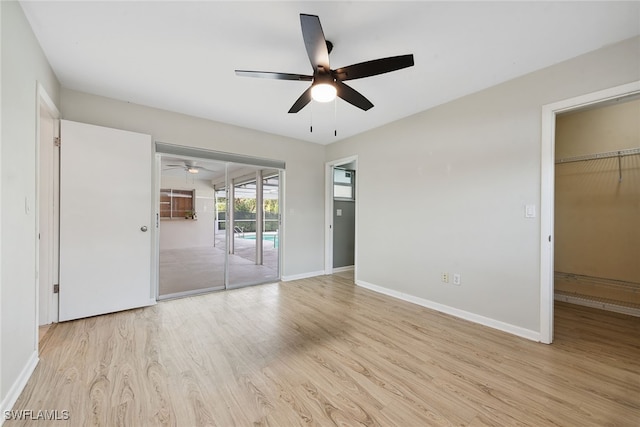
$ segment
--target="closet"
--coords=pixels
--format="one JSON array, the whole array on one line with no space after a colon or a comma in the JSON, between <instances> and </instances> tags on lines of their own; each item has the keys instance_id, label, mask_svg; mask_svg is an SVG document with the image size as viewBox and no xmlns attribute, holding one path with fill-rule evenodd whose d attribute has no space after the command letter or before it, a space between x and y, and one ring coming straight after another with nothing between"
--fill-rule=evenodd
<instances>
[{"instance_id":1,"label":"closet","mask_svg":"<svg viewBox=\"0 0 640 427\"><path fill-rule=\"evenodd\" d=\"M555 249L554 271L555 299L640 316L640 99L619 99L600 105L559 115L556 122L555 173Z\"/></svg>"}]
</instances>

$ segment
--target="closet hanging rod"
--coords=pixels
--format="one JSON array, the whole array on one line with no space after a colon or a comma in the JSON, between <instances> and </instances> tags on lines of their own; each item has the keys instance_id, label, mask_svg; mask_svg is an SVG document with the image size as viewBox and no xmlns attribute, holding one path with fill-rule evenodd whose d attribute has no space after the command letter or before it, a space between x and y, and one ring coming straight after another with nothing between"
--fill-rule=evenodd
<instances>
[{"instance_id":1,"label":"closet hanging rod","mask_svg":"<svg viewBox=\"0 0 640 427\"><path fill-rule=\"evenodd\" d=\"M555 164L567 163L609 158L617 157L619 158L621 157L640 154L640 148L633 148L631 149L627 149L600 153L585 155L556 159Z\"/></svg>"}]
</instances>

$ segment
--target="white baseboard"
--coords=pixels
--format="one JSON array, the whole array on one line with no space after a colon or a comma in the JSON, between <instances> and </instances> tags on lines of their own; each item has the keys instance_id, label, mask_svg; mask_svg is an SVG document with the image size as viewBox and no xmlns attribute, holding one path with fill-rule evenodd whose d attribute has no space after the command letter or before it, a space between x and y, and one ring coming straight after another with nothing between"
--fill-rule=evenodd
<instances>
[{"instance_id":1,"label":"white baseboard","mask_svg":"<svg viewBox=\"0 0 640 427\"><path fill-rule=\"evenodd\" d=\"M6 396L0 405L0 414L3 414L0 418L0 427L4 423L5 419L4 415L6 411L10 411L13 407L27 383L39 361L38 352L34 351L20 374L9 390Z\"/></svg>"},{"instance_id":2,"label":"white baseboard","mask_svg":"<svg viewBox=\"0 0 640 427\"><path fill-rule=\"evenodd\" d=\"M536 331L530 330L490 318L448 306L418 297L376 285L360 280L356 280L357 285L370 290L389 296L412 303L450 315L499 330L534 341L540 342L540 333Z\"/></svg>"},{"instance_id":3,"label":"white baseboard","mask_svg":"<svg viewBox=\"0 0 640 427\"><path fill-rule=\"evenodd\" d=\"M595 308L618 313L629 315L636 317L640 317L640 309L631 307L623 306L607 302L603 302L580 297L562 294L555 294L554 297L555 300L561 301L573 304Z\"/></svg>"},{"instance_id":4,"label":"white baseboard","mask_svg":"<svg viewBox=\"0 0 640 427\"><path fill-rule=\"evenodd\" d=\"M341 272L354 271L355 266L353 265L349 266L347 266L334 268L332 269L332 273L337 273Z\"/></svg>"},{"instance_id":5,"label":"white baseboard","mask_svg":"<svg viewBox=\"0 0 640 427\"><path fill-rule=\"evenodd\" d=\"M290 281L304 279L323 275L326 273L322 270L318 271L305 273L294 275L284 275L281 277L281 281L285 282Z\"/></svg>"}]
</instances>

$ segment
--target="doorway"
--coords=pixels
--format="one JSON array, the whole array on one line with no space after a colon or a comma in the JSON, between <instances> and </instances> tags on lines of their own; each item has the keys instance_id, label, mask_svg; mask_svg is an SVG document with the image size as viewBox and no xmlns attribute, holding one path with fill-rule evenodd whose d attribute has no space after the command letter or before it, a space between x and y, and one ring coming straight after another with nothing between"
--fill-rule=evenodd
<instances>
[{"instance_id":1,"label":"doorway","mask_svg":"<svg viewBox=\"0 0 640 427\"><path fill-rule=\"evenodd\" d=\"M357 280L357 221L358 191L357 178L358 160L357 156L353 156L326 163L326 206L325 221L326 225L325 244L325 274L329 274L347 271L354 271L354 280Z\"/></svg>"},{"instance_id":2,"label":"doorway","mask_svg":"<svg viewBox=\"0 0 640 427\"><path fill-rule=\"evenodd\" d=\"M637 226L640 215L640 130L638 122L640 115L640 96L627 96L557 115L555 147L555 218L554 295L557 300L640 317L640 265L636 261L640 250L640 230Z\"/></svg>"},{"instance_id":3,"label":"doorway","mask_svg":"<svg viewBox=\"0 0 640 427\"><path fill-rule=\"evenodd\" d=\"M269 165L248 164L249 159L241 158L245 163L159 152L157 156L160 172L158 195L158 257L159 261L158 300L194 295L214 291L273 282L280 280L281 246L281 199L280 194L282 171ZM234 157L224 153L206 152L196 149L198 153L213 157Z\"/></svg>"},{"instance_id":4,"label":"doorway","mask_svg":"<svg viewBox=\"0 0 640 427\"><path fill-rule=\"evenodd\" d=\"M38 142L36 150L38 160L37 193L37 204L36 213L38 211L36 236L38 237L36 258L38 267L37 299L38 303L38 326L45 326L57 321L58 315L58 295L55 291L55 286L58 282L59 254L59 145L56 141L59 136L59 121L60 113L42 86L38 83L37 90L39 108L37 118L37 128ZM46 334L46 328L42 327L40 335Z\"/></svg>"},{"instance_id":5,"label":"doorway","mask_svg":"<svg viewBox=\"0 0 640 427\"><path fill-rule=\"evenodd\" d=\"M640 81L631 83L581 96L543 106L542 110L541 161L540 240L541 244L540 255L540 342L549 344L553 342L554 294L554 244L555 236L554 231L555 209L555 145L556 119L557 115L617 99L640 94Z\"/></svg>"},{"instance_id":6,"label":"doorway","mask_svg":"<svg viewBox=\"0 0 640 427\"><path fill-rule=\"evenodd\" d=\"M38 325L107 313L156 303L151 288L152 257L151 233L146 233L152 222L151 183L152 160L151 136L59 119L59 113L42 88L38 85L39 110L37 117L37 158L39 163L37 181L37 264L39 277L37 305ZM114 174L114 165L123 169ZM60 280L64 285L59 289ZM62 134L64 142L59 141Z\"/></svg>"}]
</instances>

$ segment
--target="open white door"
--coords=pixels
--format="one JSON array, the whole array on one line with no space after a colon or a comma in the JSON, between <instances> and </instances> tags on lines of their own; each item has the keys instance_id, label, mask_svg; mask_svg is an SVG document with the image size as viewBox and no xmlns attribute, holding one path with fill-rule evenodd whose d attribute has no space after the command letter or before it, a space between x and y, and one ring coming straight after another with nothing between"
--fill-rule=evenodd
<instances>
[{"instance_id":1,"label":"open white door","mask_svg":"<svg viewBox=\"0 0 640 427\"><path fill-rule=\"evenodd\" d=\"M152 136L63 120L61 124L60 211L60 271L59 320L64 321L154 304L151 283L153 215L152 194Z\"/></svg>"}]
</instances>

